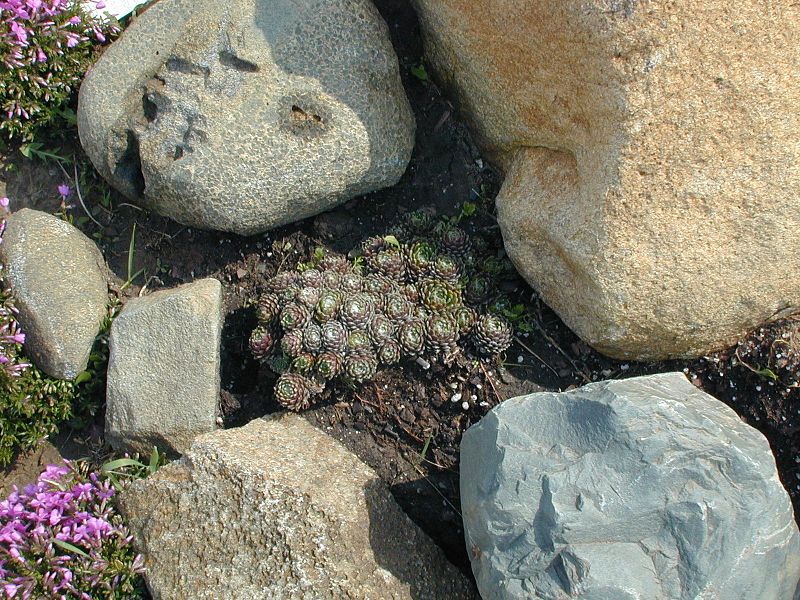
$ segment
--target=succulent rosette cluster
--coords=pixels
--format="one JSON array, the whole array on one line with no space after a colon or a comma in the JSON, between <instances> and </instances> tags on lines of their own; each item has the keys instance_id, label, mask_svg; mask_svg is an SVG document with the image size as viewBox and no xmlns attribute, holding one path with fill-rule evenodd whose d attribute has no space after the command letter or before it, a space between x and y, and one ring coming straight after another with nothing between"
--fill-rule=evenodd
<instances>
[{"instance_id":1,"label":"succulent rosette cluster","mask_svg":"<svg viewBox=\"0 0 800 600\"><path fill-rule=\"evenodd\" d=\"M466 347L485 357L503 353L511 344L513 333L509 321L486 310L496 293L491 272L484 271L484 265L495 265L488 255L487 244L448 219L434 220L427 212L417 211L407 214L401 224L393 228L390 235L365 239L360 248L361 257L353 262L341 256L328 255L301 271L282 272L269 280L258 304L259 324L250 337L250 347L255 357L268 363L280 375L275 386L275 400L295 412L308 408L329 382L338 378L356 384L372 379L380 367L414 359L450 363Z\"/></svg>"},{"instance_id":2,"label":"succulent rosette cluster","mask_svg":"<svg viewBox=\"0 0 800 600\"><path fill-rule=\"evenodd\" d=\"M51 598L73 598L85 600L135 598L144 598L141 575L144 571L143 558L133 550L131 537L112 501L116 491L111 483L94 472L88 473L73 464L49 465L35 484L27 486L21 491L15 487L10 495L0 503L0 592L4 598L17 598L21 600Z\"/></svg>"}]
</instances>

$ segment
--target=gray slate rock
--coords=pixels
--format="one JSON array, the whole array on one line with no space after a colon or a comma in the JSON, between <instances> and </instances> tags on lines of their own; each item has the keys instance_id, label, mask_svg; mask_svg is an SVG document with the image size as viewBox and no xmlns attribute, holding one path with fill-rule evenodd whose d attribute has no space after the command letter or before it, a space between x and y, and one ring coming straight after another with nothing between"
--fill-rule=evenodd
<instances>
[{"instance_id":1,"label":"gray slate rock","mask_svg":"<svg viewBox=\"0 0 800 600\"><path fill-rule=\"evenodd\" d=\"M727 406L694 387L680 372L589 385L567 393L540 393L505 401L465 433L461 447L461 495L466 539L478 585L485 600L543 598L550 599L589 598L593 600L792 599L800 581L800 537L787 493L778 479L774 458L765 437L747 425Z\"/></svg>"},{"instance_id":2,"label":"gray slate rock","mask_svg":"<svg viewBox=\"0 0 800 600\"><path fill-rule=\"evenodd\" d=\"M159 291L143 297L130 299L112 325L109 342L110 352L107 382L106 439L115 449L149 453L154 445L173 453L184 453L196 436L216 429L220 385L220 346L223 321L221 284L215 279L204 279L177 288Z\"/></svg>"},{"instance_id":3,"label":"gray slate rock","mask_svg":"<svg viewBox=\"0 0 800 600\"><path fill-rule=\"evenodd\" d=\"M107 271L102 254L95 244L75 227L52 215L31 209L22 209L9 217L0 250L0 261L5 265L4 275L11 287L19 313L18 320L26 335L26 351L34 363L50 376L60 379L73 379L86 368L92 347L107 312L108 300Z\"/></svg>"},{"instance_id":4,"label":"gray slate rock","mask_svg":"<svg viewBox=\"0 0 800 600\"><path fill-rule=\"evenodd\" d=\"M133 22L89 72L80 90L78 117L81 143L101 174L132 201L188 225L250 235L322 212L354 197L396 183L407 167L414 141L415 121L399 77L399 68L385 23L369 0L241 0L220 3L214 0L162 0Z\"/></svg>"},{"instance_id":5,"label":"gray slate rock","mask_svg":"<svg viewBox=\"0 0 800 600\"><path fill-rule=\"evenodd\" d=\"M147 584L155 600L184 598L203 599L234 598L238 600L292 599L459 600L477 597L464 576L445 559L442 552L402 511L376 473L329 436L296 415L288 414L266 419L258 419L241 428L220 431L197 438L186 455L149 478L132 483L119 497L121 507L145 559Z\"/></svg>"}]
</instances>

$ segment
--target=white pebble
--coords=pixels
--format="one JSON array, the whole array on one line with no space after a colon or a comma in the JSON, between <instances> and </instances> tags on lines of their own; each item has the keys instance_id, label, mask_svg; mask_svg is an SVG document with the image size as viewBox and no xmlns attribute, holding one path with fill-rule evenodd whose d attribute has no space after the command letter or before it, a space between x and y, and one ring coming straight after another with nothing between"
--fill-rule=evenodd
<instances>
[{"instance_id":1,"label":"white pebble","mask_svg":"<svg viewBox=\"0 0 800 600\"><path fill-rule=\"evenodd\" d=\"M463 410L468 410L470 406L468 402L464 401L461 406Z\"/></svg>"},{"instance_id":2,"label":"white pebble","mask_svg":"<svg viewBox=\"0 0 800 600\"><path fill-rule=\"evenodd\" d=\"M630 365L628 364L624 364L620 366L620 369L623 371L627 371L630 367Z\"/></svg>"},{"instance_id":3,"label":"white pebble","mask_svg":"<svg viewBox=\"0 0 800 600\"><path fill-rule=\"evenodd\" d=\"M461 400L462 398L462 394L461 392L457 392L451 396L451 402L455 403Z\"/></svg>"},{"instance_id":4,"label":"white pebble","mask_svg":"<svg viewBox=\"0 0 800 600\"><path fill-rule=\"evenodd\" d=\"M476 394L475 396L474 394L470 396L470 400L474 402L475 400L476 402L478 398Z\"/></svg>"},{"instance_id":5,"label":"white pebble","mask_svg":"<svg viewBox=\"0 0 800 600\"><path fill-rule=\"evenodd\" d=\"M517 362L519 363L523 363L524 361L524 359L522 355L519 355L517 358Z\"/></svg>"}]
</instances>

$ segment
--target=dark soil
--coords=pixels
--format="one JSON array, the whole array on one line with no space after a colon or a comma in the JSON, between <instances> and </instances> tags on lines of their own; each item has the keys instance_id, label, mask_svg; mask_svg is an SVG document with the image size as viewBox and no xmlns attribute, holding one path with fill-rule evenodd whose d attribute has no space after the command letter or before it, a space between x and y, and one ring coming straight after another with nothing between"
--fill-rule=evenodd
<instances>
[{"instance_id":1,"label":"dark soil","mask_svg":"<svg viewBox=\"0 0 800 600\"><path fill-rule=\"evenodd\" d=\"M594 381L682 369L696 385L733 407L744 420L766 434L776 455L780 474L799 512L800 498L800 404L798 400L799 321L789 319L758 330L736 347L695 361L648 364L615 361L600 355L578 339L523 281L514 279L502 283L514 302L525 304L525 314L517 321L519 342L510 349L504 362L423 369L414 363L381 372L375 380L354 391L342 386L329 391L323 400L304 416L347 446L378 472L407 513L443 548L453 562L469 574L469 563L463 541L458 484L458 450L461 434L502 399L543 390L565 390ZM272 398L273 375L250 356L246 341L256 322L254 303L270 275L310 259L318 246L345 254L367 235L384 233L386 224L408 210L429 206L442 215L459 215L465 200L478 204L478 213L464 223L494 235L498 249L503 245L493 214L493 200L502 176L483 159L454 108L433 83L411 75L411 68L421 63L421 43L415 14L406 0L375 0L389 26L401 66L404 83L417 120L417 144L408 170L397 186L360 197L332 211L285 228L248 238L195 230L141 210L113 195L112 210L98 204L99 187L89 174L83 196L102 229L86 219L79 204L69 210L77 225L98 241L120 282L141 271L124 293L129 296L212 276L224 285L226 319L223 333L222 402L225 427L235 427L280 408ZM16 209L31 199L36 207L56 211L59 204L55 187L65 179L55 163L24 160L15 155L16 170L1 175ZM72 435L94 453L102 427L102 414L92 430ZM61 149L65 154L81 153L75 137ZM133 258L129 270L129 255L135 225Z\"/></svg>"}]
</instances>

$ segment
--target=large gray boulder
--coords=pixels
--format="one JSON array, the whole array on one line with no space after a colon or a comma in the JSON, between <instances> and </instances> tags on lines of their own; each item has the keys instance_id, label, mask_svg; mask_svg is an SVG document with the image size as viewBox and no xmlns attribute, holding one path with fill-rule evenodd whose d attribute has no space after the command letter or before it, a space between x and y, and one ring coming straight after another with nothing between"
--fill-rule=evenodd
<instances>
[{"instance_id":1,"label":"large gray boulder","mask_svg":"<svg viewBox=\"0 0 800 600\"><path fill-rule=\"evenodd\" d=\"M73 379L86 368L93 344L107 313L108 302L107 271L102 254L95 244L75 227L56 217L36 210L22 209L9 217L0 250L0 261L4 266L3 274L11 287L19 313L18 320L26 335L26 353L38 367L52 377L60 379Z\"/></svg>"},{"instance_id":2,"label":"large gray boulder","mask_svg":"<svg viewBox=\"0 0 800 600\"><path fill-rule=\"evenodd\" d=\"M106 440L116 449L148 454L154 445L173 453L184 453L196 436L215 430L220 389L220 347L223 322L221 283L213 279L204 279L177 288L159 291L146 296L129 300L112 325L109 342L110 353L107 379Z\"/></svg>"},{"instance_id":3,"label":"large gray boulder","mask_svg":"<svg viewBox=\"0 0 800 600\"><path fill-rule=\"evenodd\" d=\"M133 22L89 72L80 90L78 117L81 143L101 174L132 201L188 225L250 235L322 212L355 196L396 183L407 167L414 140L415 121L400 81L398 64L385 24L370 0L162 0Z\"/></svg>"},{"instance_id":4,"label":"large gray boulder","mask_svg":"<svg viewBox=\"0 0 800 600\"><path fill-rule=\"evenodd\" d=\"M788 496L778 479L774 458L765 437L742 422L730 408L696 388L679 372L594 384L566 393L540 393L505 401L465 433L461 448L461 494L466 540L483 600L526 598L628 600L752 599L789 600L795 597L800 576L800 537Z\"/></svg>"},{"instance_id":5,"label":"large gray boulder","mask_svg":"<svg viewBox=\"0 0 800 600\"><path fill-rule=\"evenodd\" d=\"M273 599L458 600L475 598L473 587L455 567L446 561L440 549L403 513L375 472L326 434L295 414L255 420L243 428L221 431L198 438L186 455L147 479L132 483L118 498L145 559L147 584L155 600L177 598L256 600Z\"/></svg>"}]
</instances>

